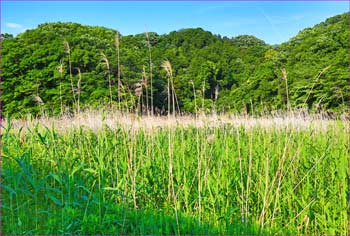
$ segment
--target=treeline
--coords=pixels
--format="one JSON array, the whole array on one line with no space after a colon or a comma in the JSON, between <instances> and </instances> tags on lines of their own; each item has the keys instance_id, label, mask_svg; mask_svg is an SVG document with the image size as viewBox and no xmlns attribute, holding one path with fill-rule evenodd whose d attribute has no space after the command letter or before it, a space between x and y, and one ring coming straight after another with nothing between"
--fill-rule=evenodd
<instances>
[{"instance_id":1,"label":"treeline","mask_svg":"<svg viewBox=\"0 0 350 236\"><path fill-rule=\"evenodd\" d=\"M330 18L314 27L305 29L287 42L280 45L269 45L253 36L244 35L232 38L215 35L200 28L175 31L165 35L159 35L153 32L123 36L117 31L101 27L93 27L72 23L48 23L40 25L35 29L27 31L14 37L8 34L2 34L2 71L2 112L18 117L28 113L35 114L47 113L53 115L69 112L78 112L83 109L104 106L110 106L124 110L148 113L156 112L165 114L168 110L172 112L224 111L247 112L292 109L324 110L335 112L348 112L350 97L349 66L349 12Z\"/></svg>"}]
</instances>

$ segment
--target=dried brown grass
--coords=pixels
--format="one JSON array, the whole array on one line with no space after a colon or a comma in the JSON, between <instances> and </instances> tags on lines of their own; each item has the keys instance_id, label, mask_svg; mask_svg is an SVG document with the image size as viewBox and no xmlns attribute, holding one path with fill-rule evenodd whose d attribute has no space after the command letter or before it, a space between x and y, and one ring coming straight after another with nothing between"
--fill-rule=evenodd
<instances>
[{"instance_id":1,"label":"dried brown grass","mask_svg":"<svg viewBox=\"0 0 350 236\"><path fill-rule=\"evenodd\" d=\"M214 115L197 115L197 119L194 115L184 115L175 117L157 116L149 116L141 117L133 113L123 113L116 111L111 111L107 112L95 110L81 112L80 114L73 117L67 115L54 118L44 117L39 118L15 119L10 121L14 128L29 127L34 127L37 123L47 127L54 127L59 131L63 132L67 130L83 127L96 131L106 127L113 129L121 127L128 129L138 130L141 129L151 131L162 128L191 127L215 127L229 125L250 129L256 127L267 129L289 128L298 130L303 129L315 129L315 131L327 131L328 129L337 125L337 121L327 118L320 114L314 115L301 113L277 114L258 118L246 115L234 114ZM6 126L6 120L2 123Z\"/></svg>"}]
</instances>

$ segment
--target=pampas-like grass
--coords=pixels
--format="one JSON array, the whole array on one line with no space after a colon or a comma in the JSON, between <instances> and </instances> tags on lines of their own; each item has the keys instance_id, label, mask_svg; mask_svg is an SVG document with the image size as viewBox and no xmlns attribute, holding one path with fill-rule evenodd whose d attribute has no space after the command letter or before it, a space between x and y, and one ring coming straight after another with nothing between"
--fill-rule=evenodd
<instances>
[{"instance_id":1,"label":"pampas-like grass","mask_svg":"<svg viewBox=\"0 0 350 236\"><path fill-rule=\"evenodd\" d=\"M80 68L76 68L78 72L78 79L79 77L77 84L77 92L78 96L77 105L77 112L79 116L80 112L80 102L81 86L81 72Z\"/></svg>"},{"instance_id":2,"label":"pampas-like grass","mask_svg":"<svg viewBox=\"0 0 350 236\"><path fill-rule=\"evenodd\" d=\"M38 95L33 95L32 97L34 102L35 102L39 105L43 105L44 103L41 97L37 96Z\"/></svg>"},{"instance_id":3,"label":"pampas-like grass","mask_svg":"<svg viewBox=\"0 0 350 236\"><path fill-rule=\"evenodd\" d=\"M57 66L58 71L60 74L59 90L60 96L60 103L61 115L63 115L63 105L62 90L62 81L64 69L64 65L62 61L61 59L61 61L58 67Z\"/></svg>"},{"instance_id":4,"label":"pampas-like grass","mask_svg":"<svg viewBox=\"0 0 350 236\"><path fill-rule=\"evenodd\" d=\"M173 70L171 64L169 60L166 60L162 62L161 67L166 71L168 80L168 85L167 89L168 95L168 117L170 117L170 112L171 114L170 107L170 101L172 98L173 111L173 115L175 118L175 91L173 83ZM172 92L170 92L170 90L171 88Z\"/></svg>"},{"instance_id":5,"label":"pampas-like grass","mask_svg":"<svg viewBox=\"0 0 350 236\"><path fill-rule=\"evenodd\" d=\"M141 113L142 115L141 104L141 99L143 91L143 82L144 81L140 80L136 82L133 86L135 94L136 95L138 99L136 111L136 114L140 115Z\"/></svg>"},{"instance_id":6,"label":"pampas-like grass","mask_svg":"<svg viewBox=\"0 0 350 236\"><path fill-rule=\"evenodd\" d=\"M73 97L74 104L76 103L76 99L74 91L73 78L72 74L71 57L71 49L69 44L67 40L64 40L64 45L65 51L68 55L69 66L70 78L71 86Z\"/></svg>"},{"instance_id":7,"label":"pampas-like grass","mask_svg":"<svg viewBox=\"0 0 350 236\"><path fill-rule=\"evenodd\" d=\"M44 108L43 110L44 103L41 97L37 95L32 95L32 97L33 101L37 104L40 110L42 116L44 113Z\"/></svg>"},{"instance_id":8,"label":"pampas-like grass","mask_svg":"<svg viewBox=\"0 0 350 236\"><path fill-rule=\"evenodd\" d=\"M110 107L112 107L112 89L111 84L110 69L110 65L107 57L102 51L101 53L101 64L105 66L107 70L108 71L106 71L108 75L109 87L109 93L110 99L109 97L110 102L108 103L110 103Z\"/></svg>"},{"instance_id":9,"label":"pampas-like grass","mask_svg":"<svg viewBox=\"0 0 350 236\"><path fill-rule=\"evenodd\" d=\"M289 111L290 107L289 99L288 88L288 81L287 72L285 68L281 69L282 76L282 80L286 81L285 82L286 95L287 101L287 108Z\"/></svg>"}]
</instances>

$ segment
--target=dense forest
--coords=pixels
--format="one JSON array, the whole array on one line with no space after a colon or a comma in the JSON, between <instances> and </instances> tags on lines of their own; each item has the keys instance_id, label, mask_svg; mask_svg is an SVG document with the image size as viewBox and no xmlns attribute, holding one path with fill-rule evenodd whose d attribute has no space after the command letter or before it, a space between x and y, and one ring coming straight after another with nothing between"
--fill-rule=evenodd
<instances>
[{"instance_id":1,"label":"dense forest","mask_svg":"<svg viewBox=\"0 0 350 236\"><path fill-rule=\"evenodd\" d=\"M9 34L1 34L1 42L2 112L20 117L29 113L56 115L75 112L82 109L112 106L117 109L142 112L153 111L166 113L169 106L171 111L192 112L198 111L239 112L255 112L275 110L297 109L301 108L313 111L325 110L335 112L348 112L350 97L349 66L349 12L330 18L319 24L301 31L287 42L277 45L269 45L254 36L243 35L232 38L213 34L200 28L179 30L162 35L152 32L124 36L118 31L102 27L85 26L75 23L45 23L32 30L28 30L14 37Z\"/></svg>"}]
</instances>

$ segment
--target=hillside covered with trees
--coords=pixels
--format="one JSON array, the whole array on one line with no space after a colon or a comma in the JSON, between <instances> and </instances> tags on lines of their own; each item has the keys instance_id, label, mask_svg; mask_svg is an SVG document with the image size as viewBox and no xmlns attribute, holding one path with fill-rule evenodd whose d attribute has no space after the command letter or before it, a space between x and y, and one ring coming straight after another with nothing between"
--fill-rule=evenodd
<instances>
[{"instance_id":1,"label":"hillside covered with trees","mask_svg":"<svg viewBox=\"0 0 350 236\"><path fill-rule=\"evenodd\" d=\"M280 45L269 45L254 36L244 35L232 38L215 35L200 28L179 30L161 36L154 32L123 36L115 30L102 27L85 26L75 23L45 23L14 37L8 34L2 34L2 67L1 71L2 83L2 112L18 117L28 114L40 114L44 111L48 114L53 115L104 106L111 106L124 110L145 112L153 110L157 112L171 110L186 112L193 112L201 110L208 112L214 110L221 112L244 112L295 109L322 110L337 112L348 112L350 97L349 66L349 12L329 18L324 22L303 30L287 42Z\"/></svg>"}]
</instances>

